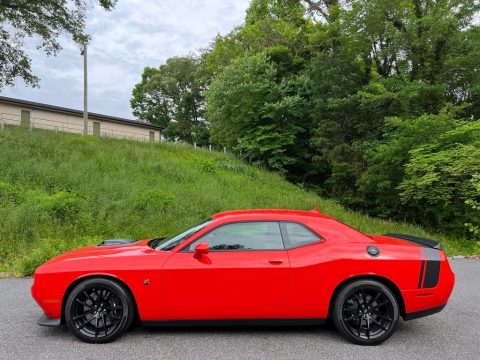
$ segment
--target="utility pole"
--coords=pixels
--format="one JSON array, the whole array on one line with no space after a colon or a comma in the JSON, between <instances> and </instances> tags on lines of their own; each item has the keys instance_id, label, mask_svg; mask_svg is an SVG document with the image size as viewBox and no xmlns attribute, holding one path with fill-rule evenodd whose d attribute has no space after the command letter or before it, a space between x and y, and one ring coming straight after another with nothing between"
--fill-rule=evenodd
<instances>
[{"instance_id":1,"label":"utility pole","mask_svg":"<svg viewBox=\"0 0 480 360\"><path fill-rule=\"evenodd\" d=\"M84 135L88 135L88 84L87 63L87 44L85 44L81 53L82 56L83 54L84 64L84 107L83 112L84 128L83 133Z\"/></svg>"}]
</instances>

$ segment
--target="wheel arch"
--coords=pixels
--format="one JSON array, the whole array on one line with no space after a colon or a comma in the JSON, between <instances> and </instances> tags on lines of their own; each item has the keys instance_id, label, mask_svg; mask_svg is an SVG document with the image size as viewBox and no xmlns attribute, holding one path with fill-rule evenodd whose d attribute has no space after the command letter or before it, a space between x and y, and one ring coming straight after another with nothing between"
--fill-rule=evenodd
<instances>
[{"instance_id":1,"label":"wheel arch","mask_svg":"<svg viewBox=\"0 0 480 360\"><path fill-rule=\"evenodd\" d=\"M382 276L373 274L368 274L366 275L361 275L350 277L344 280L337 285L330 299L328 311L328 317L331 318L331 311L333 307L333 303L337 295L342 288L348 284L355 281L360 280L375 280L381 283L386 286L391 290L399 304L400 315L404 318L406 313L405 308L405 303L402 295L400 290L396 284L392 281Z\"/></svg>"},{"instance_id":2,"label":"wheel arch","mask_svg":"<svg viewBox=\"0 0 480 360\"><path fill-rule=\"evenodd\" d=\"M97 278L103 279L107 279L115 282L124 287L130 296L133 302L134 312L134 316L132 324L137 324L140 322L140 318L138 309L136 299L132 291L128 285L122 280L117 277L110 274L87 274L89 275L82 276L74 280L66 289L62 299L61 312L61 324L65 324L65 304L69 295L76 286L80 283L86 280Z\"/></svg>"}]
</instances>

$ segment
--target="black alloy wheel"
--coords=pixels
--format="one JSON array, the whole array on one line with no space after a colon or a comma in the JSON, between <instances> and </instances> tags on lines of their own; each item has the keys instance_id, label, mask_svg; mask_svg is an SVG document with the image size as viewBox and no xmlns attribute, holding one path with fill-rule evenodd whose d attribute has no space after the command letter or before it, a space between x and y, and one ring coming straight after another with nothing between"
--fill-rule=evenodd
<instances>
[{"instance_id":1,"label":"black alloy wheel","mask_svg":"<svg viewBox=\"0 0 480 360\"><path fill-rule=\"evenodd\" d=\"M350 283L343 287L335 298L333 309L333 321L339 332L352 342L363 345L376 345L388 339L393 333L398 325L399 317L399 308L397 300L391 290L382 283L372 280L358 280Z\"/></svg>"},{"instance_id":2,"label":"black alloy wheel","mask_svg":"<svg viewBox=\"0 0 480 360\"><path fill-rule=\"evenodd\" d=\"M65 305L65 318L67 325L72 333L85 342L96 343L103 343L111 341L115 339L123 333L130 325L133 319L133 306L131 298L127 291L121 285L114 281L102 278L94 278L83 281L73 289L68 298Z\"/></svg>"}]
</instances>

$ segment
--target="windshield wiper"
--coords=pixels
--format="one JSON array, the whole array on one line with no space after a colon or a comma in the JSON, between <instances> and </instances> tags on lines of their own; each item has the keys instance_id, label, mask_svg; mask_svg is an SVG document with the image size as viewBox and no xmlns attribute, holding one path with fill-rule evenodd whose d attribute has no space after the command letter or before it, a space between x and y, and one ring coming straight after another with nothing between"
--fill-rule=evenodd
<instances>
[{"instance_id":1,"label":"windshield wiper","mask_svg":"<svg viewBox=\"0 0 480 360\"><path fill-rule=\"evenodd\" d=\"M164 236L162 237L160 237L152 239L148 244L148 246L154 249L156 248L161 241L166 239L168 237Z\"/></svg>"}]
</instances>

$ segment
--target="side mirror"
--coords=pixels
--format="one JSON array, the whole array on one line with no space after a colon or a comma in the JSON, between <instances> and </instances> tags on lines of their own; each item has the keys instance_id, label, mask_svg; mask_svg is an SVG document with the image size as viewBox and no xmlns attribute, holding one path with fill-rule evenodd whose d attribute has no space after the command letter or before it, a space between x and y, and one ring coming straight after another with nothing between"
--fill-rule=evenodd
<instances>
[{"instance_id":1,"label":"side mirror","mask_svg":"<svg viewBox=\"0 0 480 360\"><path fill-rule=\"evenodd\" d=\"M209 247L208 243L204 242L203 242L196 244L194 249L195 253L194 255L196 258L200 258L204 255L205 255L209 253Z\"/></svg>"}]
</instances>

